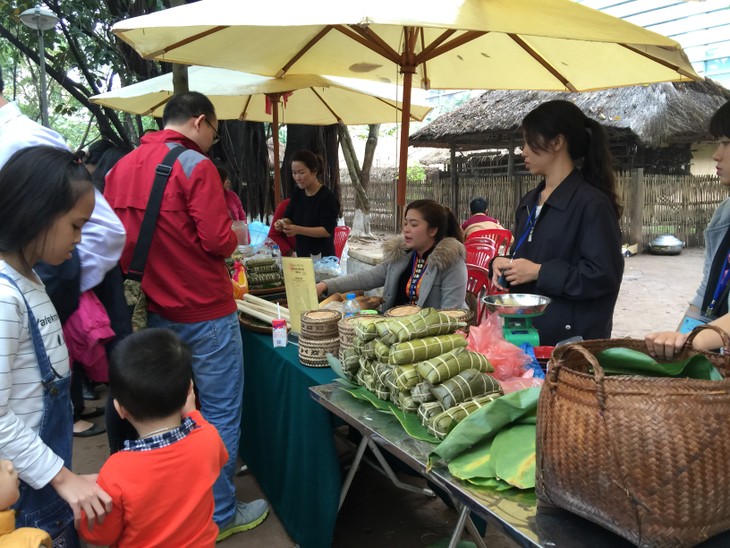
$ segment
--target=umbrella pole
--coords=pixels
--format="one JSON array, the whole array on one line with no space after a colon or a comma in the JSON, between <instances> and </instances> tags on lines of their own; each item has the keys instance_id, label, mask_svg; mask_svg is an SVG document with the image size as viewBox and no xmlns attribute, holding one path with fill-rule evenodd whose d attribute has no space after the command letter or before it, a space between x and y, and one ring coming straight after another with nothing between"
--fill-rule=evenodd
<instances>
[{"instance_id":1,"label":"umbrella pole","mask_svg":"<svg viewBox=\"0 0 730 548\"><path fill-rule=\"evenodd\" d=\"M273 142L274 164L274 209L278 206L281 201L281 172L280 155L278 133L279 128L278 111L280 99L280 94L268 94L272 104L272 136Z\"/></svg>"},{"instance_id":2,"label":"umbrella pole","mask_svg":"<svg viewBox=\"0 0 730 548\"><path fill-rule=\"evenodd\" d=\"M413 71L407 71L403 70L403 89L402 108L401 131L399 158L399 166L397 188L397 211L396 218L398 227L402 220L406 199L407 171L411 102L411 91Z\"/></svg>"}]
</instances>

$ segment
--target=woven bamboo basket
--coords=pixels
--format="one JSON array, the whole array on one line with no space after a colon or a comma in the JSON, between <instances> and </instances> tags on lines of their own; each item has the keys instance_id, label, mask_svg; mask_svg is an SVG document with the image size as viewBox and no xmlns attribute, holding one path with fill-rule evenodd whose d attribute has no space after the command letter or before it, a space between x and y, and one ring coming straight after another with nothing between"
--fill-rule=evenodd
<instances>
[{"instance_id":1,"label":"woven bamboo basket","mask_svg":"<svg viewBox=\"0 0 730 548\"><path fill-rule=\"evenodd\" d=\"M300 336L310 340L321 339L330 339L334 337L339 337L338 328L338 323L342 317L339 311L322 309L324 310L313 310L302 313L301 318L301 331Z\"/></svg>"},{"instance_id":2,"label":"woven bamboo basket","mask_svg":"<svg viewBox=\"0 0 730 548\"><path fill-rule=\"evenodd\" d=\"M300 336L299 341L299 360L303 365L311 367L328 367L326 354L330 352L334 356L338 356L339 350L339 337L327 339L308 339Z\"/></svg>"},{"instance_id":3,"label":"woven bamboo basket","mask_svg":"<svg viewBox=\"0 0 730 548\"><path fill-rule=\"evenodd\" d=\"M676 547L693 545L730 528L730 506L726 502L730 484L730 438L726 434L730 418L730 379L715 381L661 377L625 376L607 377L593 355L605 349L619 346L647 352L644 341L628 339L589 341L556 349L550 361L549 372L538 403L536 482L536 493L540 500L576 513L613 531L641 547Z\"/></svg>"},{"instance_id":4,"label":"woven bamboo basket","mask_svg":"<svg viewBox=\"0 0 730 548\"><path fill-rule=\"evenodd\" d=\"M402 305L391 308L383 314L386 317L400 317L409 315L416 314L421 310L421 307L417 305Z\"/></svg>"}]
</instances>

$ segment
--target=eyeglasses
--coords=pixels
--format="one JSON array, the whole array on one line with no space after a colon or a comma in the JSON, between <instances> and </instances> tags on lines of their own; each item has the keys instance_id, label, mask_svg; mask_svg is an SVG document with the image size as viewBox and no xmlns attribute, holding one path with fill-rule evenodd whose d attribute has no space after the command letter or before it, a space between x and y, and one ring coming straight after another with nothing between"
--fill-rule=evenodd
<instances>
[{"instance_id":1,"label":"eyeglasses","mask_svg":"<svg viewBox=\"0 0 730 548\"><path fill-rule=\"evenodd\" d=\"M220 140L220 134L218 130L212 124L207 118L204 118L205 122L213 129L214 133L214 138L212 142L212 146L213 145L217 144Z\"/></svg>"}]
</instances>

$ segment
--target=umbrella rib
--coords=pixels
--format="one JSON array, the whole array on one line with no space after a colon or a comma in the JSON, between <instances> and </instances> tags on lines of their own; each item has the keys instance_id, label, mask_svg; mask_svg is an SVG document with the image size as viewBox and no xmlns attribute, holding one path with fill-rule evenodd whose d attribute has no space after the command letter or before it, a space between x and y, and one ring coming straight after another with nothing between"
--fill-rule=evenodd
<instances>
[{"instance_id":1,"label":"umbrella rib","mask_svg":"<svg viewBox=\"0 0 730 548\"><path fill-rule=\"evenodd\" d=\"M338 24L335 29L357 42L370 49L376 53L396 64L400 64L401 59L399 54L379 36L368 29L357 26L346 27Z\"/></svg>"},{"instance_id":2,"label":"umbrella rib","mask_svg":"<svg viewBox=\"0 0 730 548\"><path fill-rule=\"evenodd\" d=\"M230 27L228 26L217 26L184 39L178 42L172 44L160 50L150 53L144 57L148 59L153 59L166 53L186 45L197 40L204 38L210 35L221 31Z\"/></svg>"},{"instance_id":3,"label":"umbrella rib","mask_svg":"<svg viewBox=\"0 0 730 548\"><path fill-rule=\"evenodd\" d=\"M295 63L334 27L330 25L327 25L316 35L293 57L288 61L276 75L276 78L282 78Z\"/></svg>"},{"instance_id":4,"label":"umbrella rib","mask_svg":"<svg viewBox=\"0 0 730 548\"><path fill-rule=\"evenodd\" d=\"M165 104L171 99L172 95L173 94L171 94L158 103L153 106L141 115L151 115L156 109Z\"/></svg>"},{"instance_id":5,"label":"umbrella rib","mask_svg":"<svg viewBox=\"0 0 730 548\"><path fill-rule=\"evenodd\" d=\"M629 44L618 44L621 46L637 54L647 58L680 74L692 80L695 80L694 76L687 71L676 65L653 55L634 46Z\"/></svg>"},{"instance_id":6,"label":"umbrella rib","mask_svg":"<svg viewBox=\"0 0 730 548\"><path fill-rule=\"evenodd\" d=\"M402 114L402 107L397 104L397 102L395 103L391 103L391 102L380 97L377 97L373 96L373 98L381 102L394 109ZM409 118L414 121L419 121L419 120L411 111Z\"/></svg>"},{"instance_id":7,"label":"umbrella rib","mask_svg":"<svg viewBox=\"0 0 730 548\"><path fill-rule=\"evenodd\" d=\"M509 34L509 37L521 47L543 67L566 87L570 92L578 92L577 88L554 67L520 37L515 34Z\"/></svg>"},{"instance_id":8,"label":"umbrella rib","mask_svg":"<svg viewBox=\"0 0 730 548\"><path fill-rule=\"evenodd\" d=\"M416 57L416 64L420 64L421 60L428 58L430 52L434 50L444 42L450 37L458 31L455 29L451 29L447 30L438 37L426 47L423 47L424 40L423 33L423 28L421 27L422 50Z\"/></svg>"},{"instance_id":9,"label":"umbrella rib","mask_svg":"<svg viewBox=\"0 0 730 548\"><path fill-rule=\"evenodd\" d=\"M252 99L252 95L248 95L246 102L242 111L240 115L239 116L239 120L245 120L247 112L248 109Z\"/></svg>"},{"instance_id":10,"label":"umbrella rib","mask_svg":"<svg viewBox=\"0 0 730 548\"><path fill-rule=\"evenodd\" d=\"M467 31L450 41L429 50L428 52L424 51L416 57L416 65L439 56L449 51L488 33L484 31Z\"/></svg>"},{"instance_id":11,"label":"umbrella rib","mask_svg":"<svg viewBox=\"0 0 730 548\"><path fill-rule=\"evenodd\" d=\"M422 69L423 70L422 79L422 86L426 89L430 89L430 82L428 78L427 64L424 61ZM437 45L450 36L454 31L446 31L438 38L428 47L429 50ZM425 42L424 31L423 27L420 27L421 51L420 55L424 53L427 49L425 46ZM419 56L417 54L416 58L417 60Z\"/></svg>"},{"instance_id":12,"label":"umbrella rib","mask_svg":"<svg viewBox=\"0 0 730 548\"><path fill-rule=\"evenodd\" d=\"M314 88L309 88L314 94L316 96L335 118L338 122L339 123L343 123L341 117L337 114Z\"/></svg>"}]
</instances>

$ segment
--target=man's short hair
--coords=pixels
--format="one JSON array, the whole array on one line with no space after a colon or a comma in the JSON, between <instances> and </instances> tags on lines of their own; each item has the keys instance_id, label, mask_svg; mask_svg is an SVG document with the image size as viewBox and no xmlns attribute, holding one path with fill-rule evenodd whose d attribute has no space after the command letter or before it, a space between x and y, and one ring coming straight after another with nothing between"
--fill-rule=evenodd
<instances>
[{"instance_id":1,"label":"man's short hair","mask_svg":"<svg viewBox=\"0 0 730 548\"><path fill-rule=\"evenodd\" d=\"M2 75L2 68L0 65L0 94L3 94L4 92L4 83Z\"/></svg>"},{"instance_id":2,"label":"man's short hair","mask_svg":"<svg viewBox=\"0 0 730 548\"><path fill-rule=\"evenodd\" d=\"M488 209L489 203L487 199L483 197L478 197L471 200L470 205L470 210L472 215L479 213L486 213L487 209Z\"/></svg>"},{"instance_id":3,"label":"man's short hair","mask_svg":"<svg viewBox=\"0 0 730 548\"><path fill-rule=\"evenodd\" d=\"M208 120L217 119L215 112L214 106L207 96L198 92L190 91L174 95L167 103L163 112L163 126L170 124L183 124L191 118L205 115Z\"/></svg>"},{"instance_id":4,"label":"man's short hair","mask_svg":"<svg viewBox=\"0 0 730 548\"><path fill-rule=\"evenodd\" d=\"M129 413L134 419L143 421L165 418L181 410L185 405L192 376L192 358L190 350L170 329L149 328L137 332L127 337L119 343L112 355L109 369L110 393Z\"/></svg>"}]
</instances>

